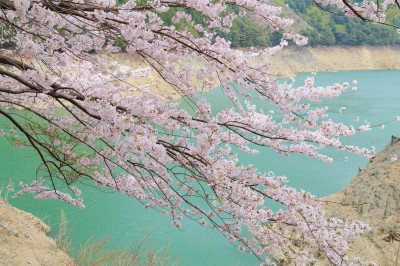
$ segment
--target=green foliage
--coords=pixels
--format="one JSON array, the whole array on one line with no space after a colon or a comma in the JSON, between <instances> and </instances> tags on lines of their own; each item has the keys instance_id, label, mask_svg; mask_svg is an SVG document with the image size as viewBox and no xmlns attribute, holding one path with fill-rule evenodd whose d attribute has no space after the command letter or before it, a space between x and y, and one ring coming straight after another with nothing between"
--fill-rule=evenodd
<instances>
[{"instance_id":1,"label":"green foliage","mask_svg":"<svg viewBox=\"0 0 400 266\"><path fill-rule=\"evenodd\" d=\"M332 14L319 8L312 0L272 0L273 4L280 7L287 5L304 20L308 23L309 27L299 32L309 38L309 44L313 46L318 45L391 45L396 45L400 44L400 36L394 28L370 23L366 23L360 20ZM279 44L282 37L281 32L272 32L263 26L246 17L240 17L235 20L229 33L219 32L218 35L228 40L234 48L247 47L264 47ZM200 24L207 30L206 22L206 17L193 10L186 10L179 8L171 8L169 11L159 14L167 26L174 26L180 30L186 29L195 36L201 36L201 34L195 30L189 25L183 21L173 24L172 19L178 10L190 14L196 24ZM400 16L397 12L393 12L389 22L395 25L400 25ZM124 49L126 48L123 40L115 40L115 43ZM229 7L229 10L238 13L239 7ZM145 4L148 0L140 0L137 4ZM119 5L123 4L127 0L117 0Z\"/></svg>"},{"instance_id":2,"label":"green foliage","mask_svg":"<svg viewBox=\"0 0 400 266\"><path fill-rule=\"evenodd\" d=\"M120 6L126 3L128 1L126 0L116 0L117 6Z\"/></svg>"},{"instance_id":3,"label":"green foliage","mask_svg":"<svg viewBox=\"0 0 400 266\"><path fill-rule=\"evenodd\" d=\"M267 33L266 29L246 18L239 17L234 21L230 33L220 33L221 36L225 38L231 42L232 47L236 48L241 47L263 47L271 45L270 34Z\"/></svg>"},{"instance_id":4,"label":"green foliage","mask_svg":"<svg viewBox=\"0 0 400 266\"><path fill-rule=\"evenodd\" d=\"M286 3L302 18L308 23L310 27L302 31L301 33L308 37L310 45L392 45L396 45L400 44L400 37L394 28L370 23L366 23L358 19L354 19L329 13L316 6L316 4L311 0L286 0ZM400 15L394 12L393 15L388 22L395 25L400 25Z\"/></svg>"},{"instance_id":5,"label":"green foliage","mask_svg":"<svg viewBox=\"0 0 400 266\"><path fill-rule=\"evenodd\" d=\"M205 21L206 17L203 15L193 10L184 10L181 8L171 8L166 12L161 13L157 14L163 19L165 25L168 26L174 26L176 29L181 30L186 30L193 34L194 37L197 37L201 34L198 32L190 25L185 20L181 20L177 23L173 23L172 20L175 15L178 11L183 11L188 14L190 14L195 24L200 24L206 27L206 25Z\"/></svg>"},{"instance_id":6,"label":"green foliage","mask_svg":"<svg viewBox=\"0 0 400 266\"><path fill-rule=\"evenodd\" d=\"M15 46L15 41L14 43L13 39L15 36L15 32L11 26L7 23L5 23L2 21L0 21L0 49L6 48L4 49L10 48Z\"/></svg>"},{"instance_id":7,"label":"green foliage","mask_svg":"<svg viewBox=\"0 0 400 266\"><path fill-rule=\"evenodd\" d=\"M231 42L232 46L236 48L241 47L263 47L271 45L269 35L265 29L265 28L255 23L247 18L243 18L239 17L234 21L230 33L225 33L221 31L217 34ZM159 15L167 26L171 26L173 25L176 29L181 30L185 29L192 33L195 37L202 35L195 30L189 25L184 21L180 21L177 23L173 23L172 20L177 11L183 11L191 16L195 24L199 24L203 26L207 30L208 30L207 26L205 22L207 18L205 15L199 13L194 10L184 10L180 8L170 8L167 12L161 13ZM230 7L229 10L235 12L239 12L239 9L236 7Z\"/></svg>"}]
</instances>

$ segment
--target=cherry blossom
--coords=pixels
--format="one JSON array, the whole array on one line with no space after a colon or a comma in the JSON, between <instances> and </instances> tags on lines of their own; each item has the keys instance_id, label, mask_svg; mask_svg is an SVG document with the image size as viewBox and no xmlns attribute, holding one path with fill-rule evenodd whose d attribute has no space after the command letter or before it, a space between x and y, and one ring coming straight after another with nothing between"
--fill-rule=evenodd
<instances>
[{"instance_id":1,"label":"cherry blossom","mask_svg":"<svg viewBox=\"0 0 400 266\"><path fill-rule=\"evenodd\" d=\"M324 210L314 196L287 186L287 177L260 172L252 165L242 165L235 152L235 148L256 155L262 146L273 150L280 155L300 154L331 163L333 159L324 154L322 148L329 147L371 157L374 150L343 144L341 139L372 128L368 123L357 128L333 121L328 114L328 107L314 107L324 99L338 97L350 87L348 83L319 87L314 84L314 75L306 79L302 86L296 87L291 83L283 83L269 74L270 63L253 64L255 58L261 56L270 58L286 47L291 40L298 45L306 45L307 39L288 30L293 21L281 16L282 8L271 5L269 1L243 0L227 1L191 0L141 1L129 0L120 5L111 0L82 1L0 0L2 33L0 42L12 48L0 50L0 114L13 126L0 129L0 136L9 138L18 145L32 146L42 162L31 184L20 183L20 189L14 196L32 192L37 199L58 199L79 207L84 208L79 183L108 187L140 201L144 208L154 208L171 217L173 226L182 228L184 218L194 219L202 226L218 229L240 251L252 253L265 265L270 263L268 255L290 248L291 239L281 234L280 229L292 230L303 237L307 245L295 252L296 264L303 265L314 260L312 249L320 250L332 264L343 265L352 261L346 257L347 243L370 229L361 222L326 218ZM218 31L229 31L234 18L251 13L272 29L285 31L280 45L246 52L232 49L228 41L218 36ZM347 16L361 16L376 22L384 22L384 11L396 1L383 1L378 5L366 0L360 5L347 1L314 1L322 6L337 5ZM190 106L187 110L150 91L148 85L136 86L130 81L146 77L153 73L159 74ZM195 93L219 84L232 107L216 111L206 99L200 99ZM118 53L140 57L149 65L135 70L123 64L108 61L101 55ZM194 10L204 16L206 27L195 22L185 9ZM161 15L175 9L172 20L176 25L166 26ZM269 206L270 200L278 203L283 207L276 211ZM242 11L237 14L231 12L228 6L238 6ZM251 98L262 99L264 106L256 106ZM198 61L199 67L192 66L190 60ZM185 24L178 31L177 23ZM192 78L202 79L201 85Z\"/></svg>"}]
</instances>

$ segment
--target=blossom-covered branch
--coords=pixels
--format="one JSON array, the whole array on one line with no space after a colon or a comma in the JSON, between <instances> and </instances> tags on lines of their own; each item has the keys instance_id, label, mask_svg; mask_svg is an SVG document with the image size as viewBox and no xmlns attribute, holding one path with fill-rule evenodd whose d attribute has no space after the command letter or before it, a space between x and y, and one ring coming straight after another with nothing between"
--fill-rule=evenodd
<instances>
[{"instance_id":1,"label":"blossom-covered branch","mask_svg":"<svg viewBox=\"0 0 400 266\"><path fill-rule=\"evenodd\" d=\"M396 12L400 9L400 4L399 0L386 0L382 1L366 0L361 1L343 0L313 0L317 5L325 9L326 7L333 6L337 8L341 13L336 14L342 14L349 17L358 18L364 21L369 22L381 24L394 27L400 30L400 25L395 25L387 22L387 19L391 17L391 13Z\"/></svg>"},{"instance_id":2,"label":"blossom-covered branch","mask_svg":"<svg viewBox=\"0 0 400 266\"><path fill-rule=\"evenodd\" d=\"M296 87L289 83L281 83L269 74L270 63L253 64L253 60L259 56L271 57L292 42L298 45L306 45L306 38L291 32L285 32L279 46L248 52L231 49L230 43L217 35L218 31L229 31L233 19L251 11L274 30L286 30L293 21L281 16L281 8L273 6L267 1L244 0L226 1L193 0L143 1L128 0L121 5L111 0L98 1L0 0L0 24L3 31L0 42L9 44L10 50L0 50L0 112L11 125L0 130L0 135L11 139L17 146L26 145L33 147L42 161L37 173L44 177L29 184L21 184L21 191L16 194L35 193L39 199L56 198L80 207L84 207L75 183L91 184L116 190L140 201L145 208L154 208L171 217L174 225L179 228L184 217L195 220L201 225L216 228L241 250L252 253L268 265L270 254L289 247L291 239L281 233L280 228L290 228L303 236L309 245L322 251L333 264L341 265L350 261L345 255L348 241L369 229L363 223L326 219L319 203L310 194L297 191L285 184L286 178L261 173L252 165L241 165L234 148L250 153L258 153L257 147L267 147L282 155L301 154L329 162L333 160L319 151L326 146L367 156L373 155L371 150L342 144L339 137L355 135L356 129L329 119L326 107L312 107L314 103L326 98L337 97L350 86L346 83L323 87L314 86L313 77L307 78L302 86ZM156 72L191 105L191 112L130 82L148 75L150 71ZM227 100L233 102L233 107L214 111L206 99L196 99L196 92L221 84ZM142 57L151 67L134 70L120 64L107 62L102 55L121 52ZM279 116L261 111L252 102L252 96L262 99L266 107L279 109ZM295 253L298 263L307 263L313 259L309 249L305 248ZM186 9L194 10L205 17L206 27L195 22ZM165 12L173 12L173 25L167 26L163 19ZM279 203L283 208L275 212L267 203L267 199ZM234 13L228 6L238 6L242 12ZM195 68L192 64L193 59L200 64ZM203 80L200 85L193 78Z\"/></svg>"}]
</instances>

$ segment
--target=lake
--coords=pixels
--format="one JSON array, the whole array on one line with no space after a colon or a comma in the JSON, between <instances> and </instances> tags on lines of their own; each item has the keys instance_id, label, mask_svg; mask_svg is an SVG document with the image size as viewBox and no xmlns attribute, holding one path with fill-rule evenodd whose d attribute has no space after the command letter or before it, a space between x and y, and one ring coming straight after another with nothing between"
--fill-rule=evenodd
<instances>
[{"instance_id":1,"label":"lake","mask_svg":"<svg viewBox=\"0 0 400 266\"><path fill-rule=\"evenodd\" d=\"M54 200L41 201L32 199L30 194L17 199L8 199L12 205L32 213L45 221L54 229L51 235L56 236L61 209L65 211L69 224L69 229L74 245L75 252L89 239L109 238L107 248L123 248L141 241L146 238L148 247L160 248L167 247L169 256L176 257L181 265L256 265L260 264L252 255L239 253L219 232L200 227L190 220L184 220L181 230L176 229L169 218L161 215L155 211L146 209L132 199L118 193L88 187L83 190L84 202L87 208L82 210ZM337 82L350 82L358 79L358 89L355 93L350 89L339 98L327 100L324 104L328 104L330 117L339 121L357 126L366 120L370 121L372 125L395 119L400 113L400 71L350 71L331 73L316 73L316 85L328 85ZM351 154L329 150L324 152L334 158L334 163L328 164L300 156L280 157L274 152L264 148L260 155L255 156L241 153L239 157L242 164L253 164L262 171L272 171L277 175L285 175L289 178L291 186L308 191L320 197L334 193L340 190L356 175L358 170L367 164L368 159ZM0 181L3 188L11 182L16 185L19 180L28 181L34 178L39 159L30 148L15 149L4 138L0 138ZM393 121L386 124L384 129L376 128L369 132L357 133L354 137L343 140L346 144L350 143L366 147L374 146L378 152L389 142L392 135L400 136L400 122ZM199 96L208 98L215 108L225 108L229 103L220 101L223 97L223 92L217 89ZM304 74L297 77L298 85L307 76ZM339 112L340 107L347 107L343 113Z\"/></svg>"}]
</instances>

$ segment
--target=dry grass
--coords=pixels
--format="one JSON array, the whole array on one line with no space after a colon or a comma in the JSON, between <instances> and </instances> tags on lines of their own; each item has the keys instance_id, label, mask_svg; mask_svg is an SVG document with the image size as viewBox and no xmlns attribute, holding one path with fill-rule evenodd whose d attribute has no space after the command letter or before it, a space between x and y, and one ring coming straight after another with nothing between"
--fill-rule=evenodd
<instances>
[{"instance_id":1,"label":"dry grass","mask_svg":"<svg viewBox=\"0 0 400 266\"><path fill-rule=\"evenodd\" d=\"M64 211L61 211L60 216L59 228L59 232L56 238L55 239L57 246L62 250L68 254L71 254L73 250L73 243L71 239L70 238L68 230L68 222Z\"/></svg>"},{"instance_id":2,"label":"dry grass","mask_svg":"<svg viewBox=\"0 0 400 266\"><path fill-rule=\"evenodd\" d=\"M124 249L110 250L106 245L109 239L105 238L100 240L92 239L88 240L80 249L77 256L75 258L75 264L79 266L104 266L108 265L117 266L168 266L179 265L176 259L168 256L168 248L163 248L155 250L148 246L148 238L146 238L135 245ZM60 249L69 254L72 254L73 248L73 243L69 236L68 228L68 224L65 213L62 210L60 217L59 233L55 240Z\"/></svg>"},{"instance_id":3,"label":"dry grass","mask_svg":"<svg viewBox=\"0 0 400 266\"><path fill-rule=\"evenodd\" d=\"M142 248L144 242L142 242L134 248L127 248L123 250L116 250L110 251L106 249L107 238L100 240L92 240L87 242L81 249L76 259L77 265L88 265L92 266L107 265L129 266L132 265L143 266L166 265L177 265L176 260L170 258L166 253L168 249L155 250Z\"/></svg>"}]
</instances>

